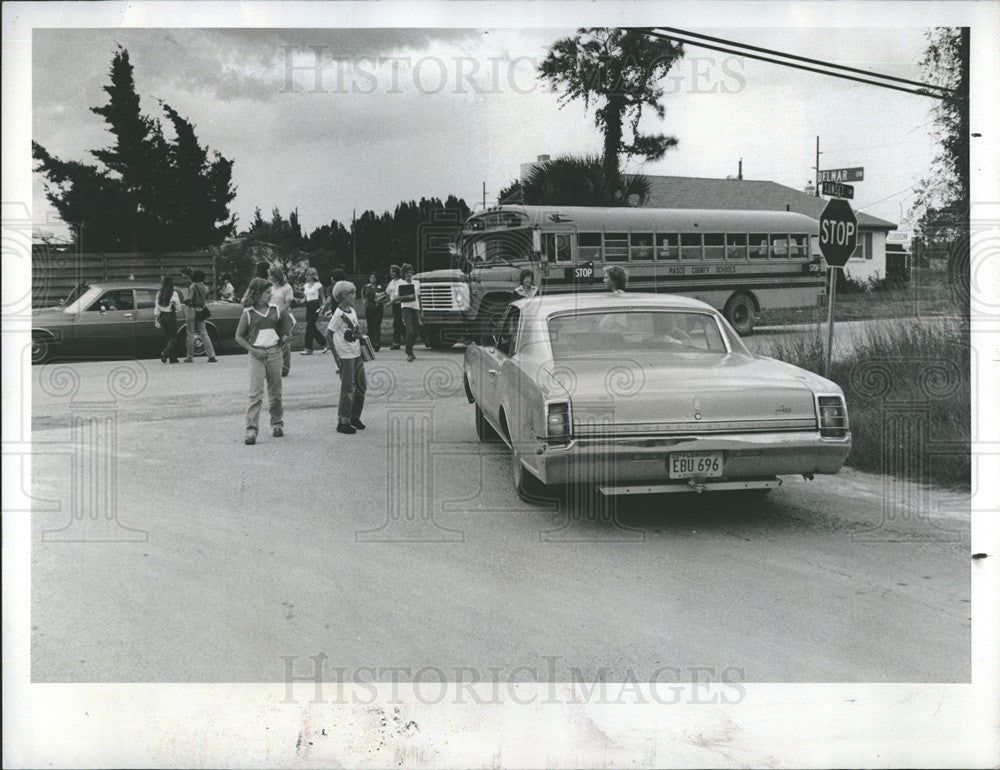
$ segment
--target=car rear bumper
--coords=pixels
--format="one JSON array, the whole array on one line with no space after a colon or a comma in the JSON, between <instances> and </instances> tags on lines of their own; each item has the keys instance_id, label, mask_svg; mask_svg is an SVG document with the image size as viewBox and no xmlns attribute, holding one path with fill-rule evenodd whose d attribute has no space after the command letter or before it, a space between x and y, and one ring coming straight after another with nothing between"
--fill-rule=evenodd
<instances>
[{"instance_id":1,"label":"car rear bumper","mask_svg":"<svg viewBox=\"0 0 1000 770\"><path fill-rule=\"evenodd\" d=\"M836 474L840 470L851 448L850 432L844 439L822 439L817 431L797 431L792 432L719 434L699 436L590 438L575 439L567 446L552 446L538 443L529 451L519 446L522 461L541 481L548 484L577 483L595 483L611 487L627 484L675 484L688 488L688 479L674 480L669 478L667 462L672 452L723 452L723 476L705 479L706 483L765 478L784 475Z\"/></svg>"}]
</instances>

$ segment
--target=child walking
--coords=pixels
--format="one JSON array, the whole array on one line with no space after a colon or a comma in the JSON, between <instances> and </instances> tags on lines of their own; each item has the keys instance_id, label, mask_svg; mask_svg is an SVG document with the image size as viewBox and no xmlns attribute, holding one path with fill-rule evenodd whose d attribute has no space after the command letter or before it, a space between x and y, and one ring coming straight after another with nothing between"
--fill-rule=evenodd
<instances>
[{"instance_id":1,"label":"child walking","mask_svg":"<svg viewBox=\"0 0 1000 770\"><path fill-rule=\"evenodd\" d=\"M352 303L356 296L356 287L348 281L339 281L333 287L333 299L338 303L328 328L332 334L335 352L339 360L341 383L337 431L346 434L353 434L367 426L360 419L363 408L367 386L359 339L360 335L357 315Z\"/></svg>"},{"instance_id":2,"label":"child walking","mask_svg":"<svg viewBox=\"0 0 1000 770\"><path fill-rule=\"evenodd\" d=\"M243 299L244 310L241 316L235 336L235 341L249 352L250 378L249 404L246 415L246 427L245 444L251 445L256 443L260 412L266 383L269 400L270 421L274 438L283 436L282 374L284 344L291 332L293 322L288 310L280 310L275 304L271 304L271 284L263 278L253 278Z\"/></svg>"}]
</instances>

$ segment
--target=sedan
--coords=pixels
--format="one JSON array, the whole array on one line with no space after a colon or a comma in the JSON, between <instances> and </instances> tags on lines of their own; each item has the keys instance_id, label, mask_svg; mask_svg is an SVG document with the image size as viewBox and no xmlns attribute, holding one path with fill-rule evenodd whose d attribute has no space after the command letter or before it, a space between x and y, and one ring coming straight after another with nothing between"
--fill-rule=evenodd
<instances>
[{"instance_id":1,"label":"sedan","mask_svg":"<svg viewBox=\"0 0 1000 770\"><path fill-rule=\"evenodd\" d=\"M843 390L833 382L787 363L751 354L722 315L704 302L669 294L602 295L565 295L522 299L508 305L492 344L470 346L465 353L464 382L480 440L501 440L512 449L511 467L515 488L523 500L548 500L559 487L586 485L607 496L652 493L734 491L762 494L779 485L781 475L836 474L852 448Z\"/></svg>"},{"instance_id":2,"label":"sedan","mask_svg":"<svg viewBox=\"0 0 1000 770\"><path fill-rule=\"evenodd\" d=\"M122 281L79 284L58 307L32 310L32 363L44 363L57 356L79 356L115 358L157 354L163 346L162 332L155 326L154 303L159 284ZM237 302L208 302L207 306L212 314L205 325L217 350L221 340L232 340L242 308ZM180 318L178 333L182 350L186 339L186 323ZM195 341L195 355L204 355L204 347L199 336ZM183 289L177 289L183 299Z\"/></svg>"}]
</instances>

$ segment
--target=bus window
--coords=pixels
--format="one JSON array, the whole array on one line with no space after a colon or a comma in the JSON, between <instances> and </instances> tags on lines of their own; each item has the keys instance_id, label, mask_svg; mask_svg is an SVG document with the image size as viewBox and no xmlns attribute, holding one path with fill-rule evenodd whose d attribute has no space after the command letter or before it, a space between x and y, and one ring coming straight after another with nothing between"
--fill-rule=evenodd
<instances>
[{"instance_id":1,"label":"bus window","mask_svg":"<svg viewBox=\"0 0 1000 770\"><path fill-rule=\"evenodd\" d=\"M772 258L788 258L788 236L784 234L771 234L770 239L771 247L770 254Z\"/></svg>"},{"instance_id":2,"label":"bus window","mask_svg":"<svg viewBox=\"0 0 1000 770\"><path fill-rule=\"evenodd\" d=\"M747 235L745 234L726 234L726 255L728 259L747 259Z\"/></svg>"},{"instance_id":3,"label":"bus window","mask_svg":"<svg viewBox=\"0 0 1000 770\"><path fill-rule=\"evenodd\" d=\"M769 248L767 234L749 234L749 254L751 259L767 258Z\"/></svg>"},{"instance_id":4,"label":"bus window","mask_svg":"<svg viewBox=\"0 0 1000 770\"><path fill-rule=\"evenodd\" d=\"M630 260L649 261L653 259L653 233L630 233Z\"/></svg>"},{"instance_id":5,"label":"bus window","mask_svg":"<svg viewBox=\"0 0 1000 770\"><path fill-rule=\"evenodd\" d=\"M570 234L554 234L550 233L543 236L543 252L550 261L561 262L572 262L571 252Z\"/></svg>"},{"instance_id":6,"label":"bus window","mask_svg":"<svg viewBox=\"0 0 1000 770\"><path fill-rule=\"evenodd\" d=\"M606 233L604 238L605 246L605 252L604 256L605 262L623 262L628 260L628 251L629 237L627 233Z\"/></svg>"},{"instance_id":7,"label":"bus window","mask_svg":"<svg viewBox=\"0 0 1000 770\"><path fill-rule=\"evenodd\" d=\"M673 233L662 233L656 235L656 258L659 260L679 260L678 234Z\"/></svg>"},{"instance_id":8,"label":"bus window","mask_svg":"<svg viewBox=\"0 0 1000 770\"><path fill-rule=\"evenodd\" d=\"M725 235L721 233L706 233L704 236L704 256L706 260L720 260L724 259L725 243Z\"/></svg>"},{"instance_id":9,"label":"bus window","mask_svg":"<svg viewBox=\"0 0 1000 770\"><path fill-rule=\"evenodd\" d=\"M790 257L794 259L799 258L805 258L808 256L807 245L807 236L802 234L790 235Z\"/></svg>"},{"instance_id":10,"label":"bus window","mask_svg":"<svg viewBox=\"0 0 1000 770\"><path fill-rule=\"evenodd\" d=\"M702 253L702 237L701 233L683 233L681 236L681 258L684 260L690 260L701 259Z\"/></svg>"},{"instance_id":11,"label":"bus window","mask_svg":"<svg viewBox=\"0 0 1000 770\"><path fill-rule=\"evenodd\" d=\"M589 232L587 233L579 233L577 237L578 243L578 257L580 261L601 261L601 232Z\"/></svg>"}]
</instances>

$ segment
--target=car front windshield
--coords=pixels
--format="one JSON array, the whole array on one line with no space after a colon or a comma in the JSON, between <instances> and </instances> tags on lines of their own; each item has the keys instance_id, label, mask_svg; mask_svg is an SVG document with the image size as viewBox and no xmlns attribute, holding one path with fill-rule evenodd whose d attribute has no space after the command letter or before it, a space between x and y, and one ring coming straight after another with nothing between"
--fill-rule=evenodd
<instances>
[{"instance_id":1,"label":"car front windshield","mask_svg":"<svg viewBox=\"0 0 1000 770\"><path fill-rule=\"evenodd\" d=\"M513 263L529 261L531 254L531 236L529 230L515 230L506 232L493 233L465 241L462 247L462 257L474 263L483 264L494 262L504 263L509 262Z\"/></svg>"},{"instance_id":2,"label":"car front windshield","mask_svg":"<svg viewBox=\"0 0 1000 770\"><path fill-rule=\"evenodd\" d=\"M732 347L735 352L743 352L727 342L714 315L706 312L655 310L617 310L558 314L548 319L549 337L554 359L639 355L687 356L702 354L727 354Z\"/></svg>"},{"instance_id":3,"label":"car front windshield","mask_svg":"<svg viewBox=\"0 0 1000 770\"><path fill-rule=\"evenodd\" d=\"M98 295L98 290L93 288L87 284L83 283L77 285L61 303L65 312L72 313L78 312L85 308Z\"/></svg>"}]
</instances>

